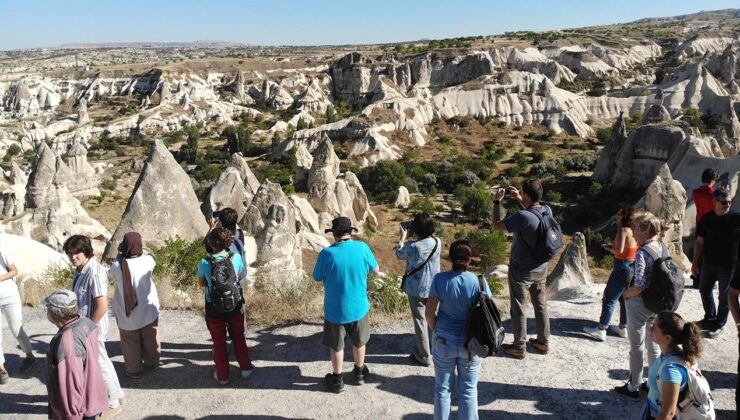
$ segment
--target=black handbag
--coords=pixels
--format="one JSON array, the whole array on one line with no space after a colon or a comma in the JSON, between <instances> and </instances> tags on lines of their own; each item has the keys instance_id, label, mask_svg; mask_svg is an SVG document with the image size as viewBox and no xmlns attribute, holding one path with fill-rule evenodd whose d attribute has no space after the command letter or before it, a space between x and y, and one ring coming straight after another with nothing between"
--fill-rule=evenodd
<instances>
[{"instance_id":1,"label":"black handbag","mask_svg":"<svg viewBox=\"0 0 740 420\"><path fill-rule=\"evenodd\" d=\"M432 250L425 261L420 265L412 270L408 272L404 273L400 287L402 291L404 290L407 278L415 274L423 268L429 262L431 258L434 254L439 244L439 242L436 237L432 236L435 242L435 244Z\"/></svg>"}]
</instances>

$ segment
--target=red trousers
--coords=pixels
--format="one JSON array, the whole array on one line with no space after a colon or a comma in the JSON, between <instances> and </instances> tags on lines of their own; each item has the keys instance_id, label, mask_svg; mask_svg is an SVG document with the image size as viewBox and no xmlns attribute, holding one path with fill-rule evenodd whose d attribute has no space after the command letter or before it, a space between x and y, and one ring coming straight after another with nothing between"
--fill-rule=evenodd
<instances>
[{"instance_id":1,"label":"red trousers","mask_svg":"<svg viewBox=\"0 0 740 420\"><path fill-rule=\"evenodd\" d=\"M206 322L213 341L213 357L216 368L217 378L222 381L228 379L229 375L229 359L227 345L227 322L231 335L235 356L241 370L249 370L253 368L245 338L245 329L244 324L245 320L243 311L230 317L223 318L210 318L206 315Z\"/></svg>"}]
</instances>

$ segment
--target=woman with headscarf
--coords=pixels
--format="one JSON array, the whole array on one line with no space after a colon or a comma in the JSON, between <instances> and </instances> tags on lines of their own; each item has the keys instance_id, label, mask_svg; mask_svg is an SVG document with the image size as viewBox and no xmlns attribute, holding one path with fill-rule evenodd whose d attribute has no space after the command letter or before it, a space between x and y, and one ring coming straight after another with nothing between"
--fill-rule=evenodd
<instances>
[{"instance_id":1,"label":"woman with headscarf","mask_svg":"<svg viewBox=\"0 0 740 420\"><path fill-rule=\"evenodd\" d=\"M139 232L130 232L125 234L119 249L119 254L109 270L108 276L115 281L116 287L113 303L113 310L119 327L122 351L126 367L126 375L133 378L139 377L142 373L142 369L154 370L159 366L160 346L158 331L159 301L156 287L152 278L155 262L152 256L143 252L142 241Z\"/></svg>"}]
</instances>

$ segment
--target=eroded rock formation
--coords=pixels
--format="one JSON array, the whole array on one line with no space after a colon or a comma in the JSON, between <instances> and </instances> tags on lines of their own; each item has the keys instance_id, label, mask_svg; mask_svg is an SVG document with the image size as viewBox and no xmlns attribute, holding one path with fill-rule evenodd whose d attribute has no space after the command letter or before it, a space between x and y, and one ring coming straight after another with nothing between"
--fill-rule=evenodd
<instances>
[{"instance_id":1,"label":"eroded rock formation","mask_svg":"<svg viewBox=\"0 0 740 420\"><path fill-rule=\"evenodd\" d=\"M193 240L204 236L208 229L207 221L199 210L199 203L188 176L169 151L161 140L156 140L151 153L144 162L144 167L138 179L119 224L106 248L104 256L109 259L114 258L117 252L118 246L127 232L136 231L140 233L144 244L162 245L165 240L178 236L186 240Z\"/></svg>"},{"instance_id":2,"label":"eroded rock formation","mask_svg":"<svg viewBox=\"0 0 740 420\"><path fill-rule=\"evenodd\" d=\"M328 213L332 218L342 216L349 217L356 226L361 228L366 222L373 231L377 228L377 219L370 208L368 200L363 188L356 176L350 171L340 175L339 166L340 162L330 141L327 137L319 145L313 154L313 161L308 180L308 200L318 213Z\"/></svg>"},{"instance_id":3,"label":"eroded rock formation","mask_svg":"<svg viewBox=\"0 0 740 420\"><path fill-rule=\"evenodd\" d=\"M679 181L674 180L666 163L660 169L656 178L648 187L645 194L644 203L645 210L651 212L663 222L663 229L661 238L668 248L672 257L686 273L691 270L691 263L683 251L682 224L685 215L687 196L686 191Z\"/></svg>"},{"instance_id":4,"label":"eroded rock formation","mask_svg":"<svg viewBox=\"0 0 740 420\"><path fill-rule=\"evenodd\" d=\"M247 235L253 236L256 241L258 251L255 263L256 272L250 281L258 287L262 286L268 289L277 289L295 284L305 276L302 266L301 252L303 236L303 226L296 219L293 205L278 184L266 180L259 188L239 224Z\"/></svg>"},{"instance_id":5,"label":"eroded rock formation","mask_svg":"<svg viewBox=\"0 0 740 420\"><path fill-rule=\"evenodd\" d=\"M566 247L554 269L547 278L546 282L547 286L553 293L556 299L564 297L570 297L574 294L568 289L576 289L585 285L589 285L593 283L592 277L588 265L585 236L581 232L576 232L572 238L572 241Z\"/></svg>"}]
</instances>

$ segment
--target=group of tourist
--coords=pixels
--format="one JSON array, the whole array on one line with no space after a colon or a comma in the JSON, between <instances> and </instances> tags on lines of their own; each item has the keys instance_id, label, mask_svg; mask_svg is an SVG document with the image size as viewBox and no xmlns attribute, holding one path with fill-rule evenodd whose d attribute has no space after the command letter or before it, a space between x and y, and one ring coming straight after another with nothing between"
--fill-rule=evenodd
<instances>
[{"instance_id":1,"label":"group of tourist","mask_svg":"<svg viewBox=\"0 0 740 420\"><path fill-rule=\"evenodd\" d=\"M648 397L644 418L673 418L681 391L687 389L687 365L695 365L701 353L701 337L714 338L718 336L725 324L731 309L740 335L740 306L737 301L740 290L740 270L736 269L740 260L740 214L730 211L732 200L726 188L713 189L720 175L710 167L702 173L702 185L691 193L696 207L696 225L691 273L694 280L693 287L699 289L705 316L697 323L686 323L679 315L670 313L656 313L647 308L641 297L642 292L650 282L656 260L670 255L665 244L661 240L662 221L648 212L637 214L635 209L628 207L619 210L616 217L617 233L612 243L603 245L613 256L613 269L604 290L601 315L597 326L583 328L589 336L599 341L605 341L607 329L619 337L627 337L630 343L629 364L630 375L627 383L614 389L620 394L633 399L639 399L641 389L648 389ZM642 381L645 350L650 368L647 382ZM620 313L618 326L609 325L618 301ZM718 282L719 307L715 306L714 289ZM666 358L676 356L684 362L665 362ZM657 378L662 378L663 383L669 383L669 387L657 386ZM740 372L740 358L737 366Z\"/></svg>"},{"instance_id":2,"label":"group of tourist","mask_svg":"<svg viewBox=\"0 0 740 420\"><path fill-rule=\"evenodd\" d=\"M134 379L160 366L159 301L152 275L156 263L143 247L140 233L130 232L123 237L117 257L107 272L94 258L90 238L79 235L70 236L62 247L76 271L69 290L60 289L43 300L49 321L58 327L47 354L47 382L50 418L85 418L118 413L124 395L105 346L108 323L108 278L114 281L113 311L119 328L126 375ZM640 387L648 390L643 418L673 418L681 391L687 387L688 367L695 365L701 354L701 329L673 312L654 313L645 307L641 295L651 280L655 260L669 253L661 239L661 221L654 215L627 207L617 213L617 235L605 249L614 256L613 270L606 285L599 324L583 329L590 337L604 342L607 332L630 339L629 381L615 390L621 395L639 399ZM415 340L407 360L421 366L435 366L434 419L449 418L453 392L457 392L458 418L477 419L477 382L483 359L466 349L468 314L481 293L491 296L490 288L468 269L475 252L469 242L459 239L449 246L450 271L441 271L440 263L443 245L428 214L418 212L410 223L402 223L395 255L407 264L401 287L408 298ZM540 246L543 220L553 217L552 209L540 202L544 191L539 180L524 181L522 188L499 188L493 195L492 229L513 233L508 275L513 342L502 345L504 354L523 360L529 352L550 353L550 331L545 281L549 260L534 250ZM350 337L354 366L351 373L355 384L363 384L371 372L365 362L365 347L370 337L367 277L380 271L369 245L352 237L357 229L348 217L337 217L326 232L332 234L335 243L320 252L311 277L324 285L324 318L322 344L330 350L331 370L324 379L329 390L338 393L344 390L343 361L345 338ZM230 338L243 380L256 372L246 344L243 283L246 276L244 234L237 227L237 212L228 208L216 213L203 244L208 254L197 266L197 277L204 290L205 322L213 342L214 380L223 386L229 382L229 359L227 342ZM693 197L710 192L713 206L698 218L692 272L700 278L699 287L705 312L701 327L708 338L717 336L731 311L740 332L740 270L735 270L730 289L730 280L737 260L740 237L740 214L729 212L731 200L725 189L711 189L717 173L705 172L703 187ZM14 280L18 270L8 250L0 250L0 308L26 356L20 371L31 369L35 359L21 320L21 303ZM534 308L537 336L528 339L525 310L527 293ZM504 217L502 201L507 197L518 202L522 209ZM0 384L10 379L0 351ZM642 382L645 350L650 368L647 381ZM719 281L719 308L715 307L712 288ZM609 325L618 303L620 307L619 325Z\"/></svg>"}]
</instances>

